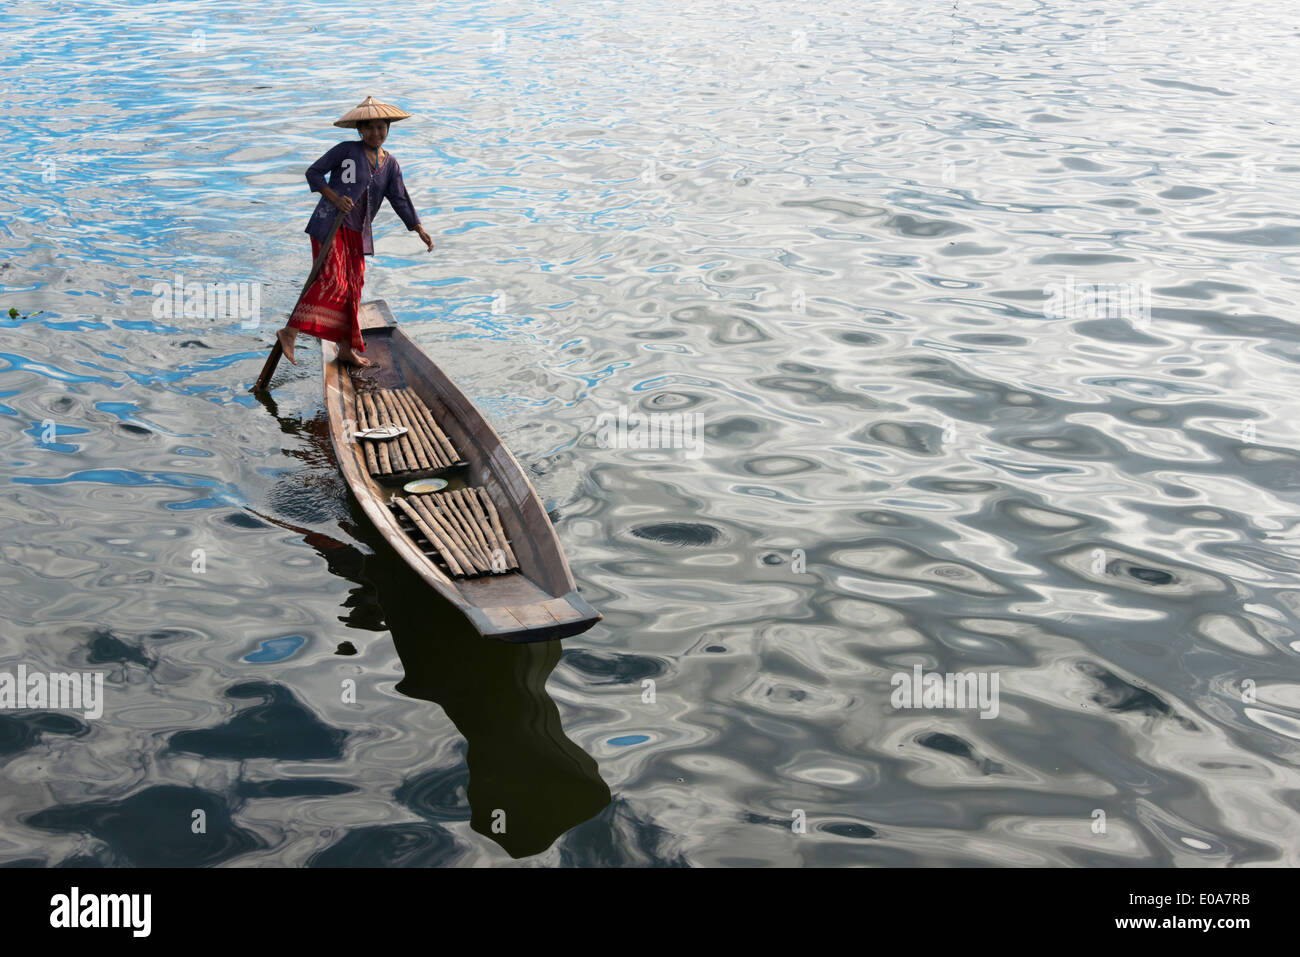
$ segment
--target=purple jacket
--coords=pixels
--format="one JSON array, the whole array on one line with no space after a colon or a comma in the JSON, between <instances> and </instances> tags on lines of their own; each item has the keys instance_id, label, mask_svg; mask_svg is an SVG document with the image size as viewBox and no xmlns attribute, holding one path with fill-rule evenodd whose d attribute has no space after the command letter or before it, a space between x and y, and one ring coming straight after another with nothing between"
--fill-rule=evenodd
<instances>
[{"instance_id":1,"label":"purple jacket","mask_svg":"<svg viewBox=\"0 0 1300 957\"><path fill-rule=\"evenodd\" d=\"M329 172L328 186L340 195L347 196L356 204L345 218L343 225L359 229L363 235L363 255L373 255L372 222L383 199L387 198L391 206L410 231L421 224L403 181L399 165L391 153L387 153L384 162L372 176L363 141L357 140L339 142L307 169L306 177L312 192L320 192L326 185L325 173ZM328 237L337 209L322 196L309 222L305 232L322 242Z\"/></svg>"}]
</instances>

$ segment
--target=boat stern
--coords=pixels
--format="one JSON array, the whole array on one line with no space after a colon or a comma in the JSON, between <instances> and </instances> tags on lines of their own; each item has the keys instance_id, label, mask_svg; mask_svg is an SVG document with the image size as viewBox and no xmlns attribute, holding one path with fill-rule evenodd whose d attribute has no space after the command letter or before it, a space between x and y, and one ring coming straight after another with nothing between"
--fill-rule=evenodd
<instances>
[{"instance_id":1,"label":"boat stern","mask_svg":"<svg viewBox=\"0 0 1300 957\"><path fill-rule=\"evenodd\" d=\"M488 607L470 607L463 610L483 636L513 642L534 642L561 639L585 632L602 619L602 615L588 603L574 590L560 597L526 605Z\"/></svg>"}]
</instances>

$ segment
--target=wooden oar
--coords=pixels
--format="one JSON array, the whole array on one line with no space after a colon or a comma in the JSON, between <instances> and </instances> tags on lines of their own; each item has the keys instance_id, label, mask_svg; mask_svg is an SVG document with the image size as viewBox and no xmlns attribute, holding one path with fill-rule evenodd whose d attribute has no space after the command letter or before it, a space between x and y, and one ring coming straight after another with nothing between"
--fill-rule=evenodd
<instances>
[{"instance_id":1,"label":"wooden oar","mask_svg":"<svg viewBox=\"0 0 1300 957\"><path fill-rule=\"evenodd\" d=\"M316 257L308 277L291 312L291 316L319 274L326 256L345 217L345 212L338 211L327 238ZM250 392L259 392L267 389L284 351L278 336L255 384L250 388Z\"/></svg>"}]
</instances>

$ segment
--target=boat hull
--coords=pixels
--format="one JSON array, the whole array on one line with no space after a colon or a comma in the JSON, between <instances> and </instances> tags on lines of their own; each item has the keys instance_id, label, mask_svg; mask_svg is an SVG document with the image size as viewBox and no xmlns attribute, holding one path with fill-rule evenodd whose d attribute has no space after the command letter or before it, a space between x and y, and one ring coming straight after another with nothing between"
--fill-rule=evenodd
<instances>
[{"instance_id":1,"label":"boat hull","mask_svg":"<svg viewBox=\"0 0 1300 957\"><path fill-rule=\"evenodd\" d=\"M394 496L403 497L402 479L371 475L362 443L352 437L358 426L357 387L347 367L338 362L336 344L322 341L323 375L331 439L339 467L355 499L389 545L435 591L461 612L482 636L508 641L547 641L579 634L603 617L580 596L551 521L523 469L473 403L397 325L383 300L362 304L360 316L366 356L378 365L356 375L363 388L409 389L423 401L462 457L465 464L439 473L455 487L477 487L490 497L519 568L507 572L473 577L456 577L406 530L391 505Z\"/></svg>"}]
</instances>

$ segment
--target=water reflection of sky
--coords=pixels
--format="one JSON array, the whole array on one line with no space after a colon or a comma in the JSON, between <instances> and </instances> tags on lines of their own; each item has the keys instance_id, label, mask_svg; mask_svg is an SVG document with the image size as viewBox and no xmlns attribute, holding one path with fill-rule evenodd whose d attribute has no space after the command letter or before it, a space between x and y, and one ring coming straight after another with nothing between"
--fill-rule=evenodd
<instances>
[{"instance_id":1,"label":"water reflection of sky","mask_svg":"<svg viewBox=\"0 0 1300 957\"><path fill-rule=\"evenodd\" d=\"M1296 92L1284 69L1295 40L1274 9L1210 4L876 4L865 32L859 5L432 5L339 18L343 5L318 0L253 11L167 0L157 3L5 6L0 68L18 176L0 202L0 522L5 524L0 659L41 667L110 669L105 719L0 714L11 793L3 823L11 859L49 863L506 864L517 853L546 863L991 864L1292 864L1299 718L1296 371ZM607 617L553 660L434 659L456 625L406 595L350 505L321 429L321 387L310 347L263 405L246 390L308 267L306 165L344 135L329 122L370 92L413 112L388 139L437 248L427 256L384 209L365 284L489 414L548 504L585 597ZM938 672L995 671L1002 681L1000 716L890 708L890 677L919 665ZM704 454L601 447L594 423L619 409L704 415ZM155 311L157 285L260 283L261 323ZM1048 289L1070 282L1148 284L1151 316L1048 315ZM513 793L524 766L548 799L515 845L484 836L481 802ZM203 846L147 844L158 814L207 807L214 839ZM525 712L557 715L544 729L476 710L471 693L491 679ZM474 761L504 789L472 807ZM792 808L808 813L808 834L791 834ZM1108 839L1091 830L1096 808L1107 811Z\"/></svg>"}]
</instances>

